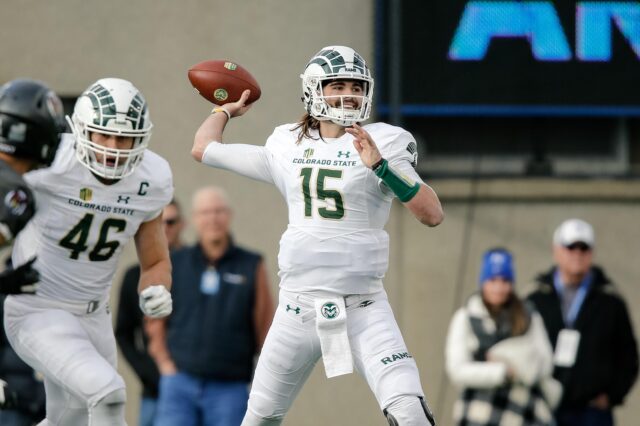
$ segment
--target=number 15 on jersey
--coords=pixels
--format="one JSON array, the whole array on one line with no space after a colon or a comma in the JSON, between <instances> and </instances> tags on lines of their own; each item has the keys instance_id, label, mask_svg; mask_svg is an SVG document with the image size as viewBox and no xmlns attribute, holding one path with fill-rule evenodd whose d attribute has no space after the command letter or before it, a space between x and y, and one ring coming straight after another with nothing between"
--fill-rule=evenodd
<instances>
[{"instance_id":1,"label":"number 15 on jersey","mask_svg":"<svg viewBox=\"0 0 640 426\"><path fill-rule=\"evenodd\" d=\"M312 217L313 205L313 199L324 201L328 205L325 207L320 207L317 209L320 216L325 219L341 220L344 216L344 203L342 194L337 189L325 189L325 182L329 179L342 179L343 170L318 168L318 169L308 167L301 169L300 174L302 178L302 190L304 198L304 211L305 217ZM333 203L333 208L328 207Z\"/></svg>"}]
</instances>

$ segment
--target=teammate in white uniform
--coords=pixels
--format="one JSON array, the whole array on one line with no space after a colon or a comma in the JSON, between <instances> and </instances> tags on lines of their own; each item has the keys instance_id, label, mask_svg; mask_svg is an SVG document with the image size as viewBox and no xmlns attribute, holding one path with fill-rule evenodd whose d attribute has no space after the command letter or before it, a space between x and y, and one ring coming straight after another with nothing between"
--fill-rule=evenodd
<instances>
[{"instance_id":1,"label":"teammate in white uniform","mask_svg":"<svg viewBox=\"0 0 640 426\"><path fill-rule=\"evenodd\" d=\"M422 181L414 169L417 158L416 140L402 128L376 123L362 127L358 124L370 116L373 81L364 60L350 47L330 46L324 48L311 59L302 75L303 99L307 112L300 122L277 127L264 147L248 145L222 145L222 134L227 121L246 112L247 90L238 102L215 108L196 133L192 154L195 159L211 166L231 170L252 178L275 184L288 202L289 225L280 242L279 264L281 281L280 303L259 360L243 425L279 425L318 359L322 356L328 377L349 373L355 368L367 381L391 425L427 425L436 423L425 402L416 364L406 348L383 289L382 281L388 266L388 235L383 229L388 217L392 200L396 195L422 223L433 227L443 220L442 208L435 192Z\"/></svg>"},{"instance_id":2,"label":"teammate in white uniform","mask_svg":"<svg viewBox=\"0 0 640 426\"><path fill-rule=\"evenodd\" d=\"M36 295L10 296L5 303L5 327L10 343L21 357L36 370L44 374L47 399L47 416L42 425L69 426L105 426L124 425L125 384L116 371L116 347L108 304L109 292L119 257L125 244L134 237L141 268L141 308L145 314L154 317L167 316L171 311L171 298L167 288L171 285L170 262L161 220L162 209L171 199L173 190L171 169L165 160L146 149L152 128L145 100L137 89L127 80L108 78L95 82L78 98L70 124L74 135L64 135L52 167L27 173L24 177L35 193L37 209L36 215L19 235L14 246L13 261L17 266L37 255L35 266L40 273L41 279Z\"/></svg>"}]
</instances>

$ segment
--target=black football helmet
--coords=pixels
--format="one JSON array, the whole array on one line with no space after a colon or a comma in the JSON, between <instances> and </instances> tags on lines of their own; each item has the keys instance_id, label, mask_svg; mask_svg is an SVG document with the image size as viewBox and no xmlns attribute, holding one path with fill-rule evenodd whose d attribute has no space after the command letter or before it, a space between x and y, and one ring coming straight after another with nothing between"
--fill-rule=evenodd
<instances>
[{"instance_id":1,"label":"black football helmet","mask_svg":"<svg viewBox=\"0 0 640 426\"><path fill-rule=\"evenodd\" d=\"M60 136L64 129L64 114L62 102L58 96L42 82L28 79L17 79L9 82L0 87L0 152L6 153L13 156L32 160L39 165L50 165L53 160L60 141Z\"/></svg>"}]
</instances>

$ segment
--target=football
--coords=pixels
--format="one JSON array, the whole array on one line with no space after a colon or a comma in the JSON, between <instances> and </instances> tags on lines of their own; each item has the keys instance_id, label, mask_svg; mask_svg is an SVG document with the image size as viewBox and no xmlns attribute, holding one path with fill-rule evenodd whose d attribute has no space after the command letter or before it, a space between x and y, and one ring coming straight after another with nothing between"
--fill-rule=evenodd
<instances>
[{"instance_id":1,"label":"football","mask_svg":"<svg viewBox=\"0 0 640 426\"><path fill-rule=\"evenodd\" d=\"M188 72L188 76L189 80L198 93L206 99L214 104L221 105L239 100L243 91L247 89L252 91L246 104L251 104L260 98L261 94L261 90L259 85L255 78L243 67L235 62L226 60L208 60L199 63L191 67Z\"/></svg>"}]
</instances>

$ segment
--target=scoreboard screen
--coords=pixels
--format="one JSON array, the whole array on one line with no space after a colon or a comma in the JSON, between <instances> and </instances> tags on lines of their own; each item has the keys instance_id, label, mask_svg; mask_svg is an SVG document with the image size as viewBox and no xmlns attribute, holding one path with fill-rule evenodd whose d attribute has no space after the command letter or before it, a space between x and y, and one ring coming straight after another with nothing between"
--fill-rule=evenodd
<instances>
[{"instance_id":1,"label":"scoreboard screen","mask_svg":"<svg viewBox=\"0 0 640 426\"><path fill-rule=\"evenodd\" d=\"M400 51L400 64L391 63L390 28L389 20L391 1L377 0L376 37L377 53L375 70L378 112L384 115L389 112L390 70L395 66L400 66L401 88L401 113L406 116L468 115L575 116L640 116L640 1L511 1L401 0Z\"/></svg>"}]
</instances>

